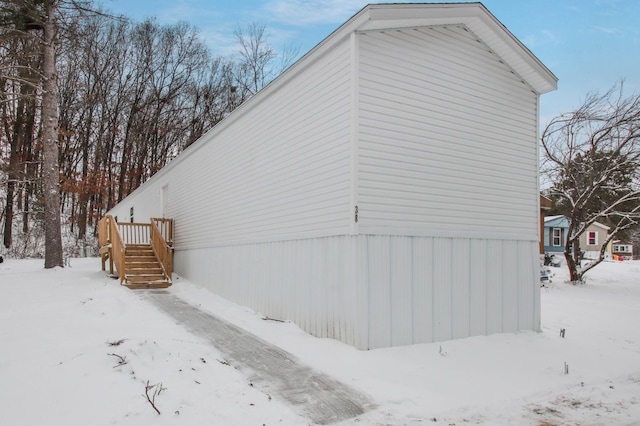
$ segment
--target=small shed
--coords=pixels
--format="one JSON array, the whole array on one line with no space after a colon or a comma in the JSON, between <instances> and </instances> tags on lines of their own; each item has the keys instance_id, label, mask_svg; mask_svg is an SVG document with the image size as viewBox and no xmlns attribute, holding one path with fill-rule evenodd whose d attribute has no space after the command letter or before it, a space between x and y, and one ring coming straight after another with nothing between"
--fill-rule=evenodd
<instances>
[{"instance_id":1,"label":"small shed","mask_svg":"<svg viewBox=\"0 0 640 426\"><path fill-rule=\"evenodd\" d=\"M568 236L568 230L570 223L569 218L563 215L556 215L554 216L549 216L544 218L544 249L545 253L559 253L564 252L565 247Z\"/></svg>"},{"instance_id":2,"label":"small shed","mask_svg":"<svg viewBox=\"0 0 640 426\"><path fill-rule=\"evenodd\" d=\"M174 271L217 294L273 318L292 321L314 336L335 338L362 350L540 328L539 255L538 115L540 95L556 89L556 77L480 3L369 4L266 87L184 151L177 158L108 213L126 221L133 210L138 221L161 216L174 218Z\"/></svg>"},{"instance_id":3,"label":"small shed","mask_svg":"<svg viewBox=\"0 0 640 426\"><path fill-rule=\"evenodd\" d=\"M633 260L633 245L629 243L622 240L614 240L612 243L612 253L614 260Z\"/></svg>"}]
</instances>

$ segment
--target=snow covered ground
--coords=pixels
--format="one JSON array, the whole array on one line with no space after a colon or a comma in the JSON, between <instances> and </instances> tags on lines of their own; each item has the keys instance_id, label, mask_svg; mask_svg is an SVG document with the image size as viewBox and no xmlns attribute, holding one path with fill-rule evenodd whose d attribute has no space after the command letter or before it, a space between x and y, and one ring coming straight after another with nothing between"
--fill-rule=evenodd
<instances>
[{"instance_id":1,"label":"snow covered ground","mask_svg":"<svg viewBox=\"0 0 640 426\"><path fill-rule=\"evenodd\" d=\"M376 407L358 418L346 421L342 425L468 425L631 425L640 423L640 261L601 264L589 273L587 285L576 287L563 283L567 276L565 268L553 268L553 282L541 290L543 333L525 332L362 352L335 341L310 337L292 324L261 320L260 314L217 297L178 277L169 292L244 328L294 354L301 361L370 396ZM286 404L256 388L213 347L176 324L147 301L101 273L99 259L71 259L71 268L44 270L42 260L6 260L0 266L0 425L309 425Z\"/></svg>"}]
</instances>

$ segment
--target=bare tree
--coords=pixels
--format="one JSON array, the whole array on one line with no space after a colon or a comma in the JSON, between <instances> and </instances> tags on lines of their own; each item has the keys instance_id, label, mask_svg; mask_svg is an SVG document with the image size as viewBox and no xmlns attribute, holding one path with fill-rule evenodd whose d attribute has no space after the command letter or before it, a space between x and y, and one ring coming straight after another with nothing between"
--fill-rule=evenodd
<instances>
[{"instance_id":1,"label":"bare tree","mask_svg":"<svg viewBox=\"0 0 640 426\"><path fill-rule=\"evenodd\" d=\"M41 59L39 45L29 38L23 37L3 37L4 46L4 74L0 77L2 92L0 104L0 113L4 135L8 143L9 150L8 154L9 160L6 170L6 192L3 243L6 248L11 247L13 229L14 207L17 199L19 205L25 203L24 212L28 211L29 194L33 187L30 178L34 133L36 126L36 91L41 77L39 72ZM28 226L28 220L24 220L23 227Z\"/></svg>"},{"instance_id":2,"label":"bare tree","mask_svg":"<svg viewBox=\"0 0 640 426\"><path fill-rule=\"evenodd\" d=\"M45 269L63 265L62 236L60 214L60 186L58 133L58 98L56 52L59 32L73 14L86 11L91 2L79 0L8 0L1 3L3 27L6 31L38 41L41 47L42 65L39 71L41 80L41 123L40 138L42 146L42 176L44 199L45 260ZM72 32L72 26L65 27Z\"/></svg>"},{"instance_id":3,"label":"bare tree","mask_svg":"<svg viewBox=\"0 0 640 426\"><path fill-rule=\"evenodd\" d=\"M285 46L282 52L277 52L269 43L264 24L252 23L247 26L246 34L238 27L234 33L239 46L239 60L237 76L237 81L241 90L240 94L244 99L255 94L285 70L292 62L298 54L299 49L291 46Z\"/></svg>"},{"instance_id":4,"label":"bare tree","mask_svg":"<svg viewBox=\"0 0 640 426\"><path fill-rule=\"evenodd\" d=\"M625 96L623 81L604 94L590 93L578 110L555 117L544 129L541 141L545 156L542 167L542 174L552 186L547 194L555 200L557 212L568 216L570 224L564 253L573 283L583 282L583 277L586 272L603 261L607 244L621 233L638 226L640 219L640 94L636 93ZM596 221L611 227L609 233L596 260L586 265L581 265L580 237Z\"/></svg>"}]
</instances>

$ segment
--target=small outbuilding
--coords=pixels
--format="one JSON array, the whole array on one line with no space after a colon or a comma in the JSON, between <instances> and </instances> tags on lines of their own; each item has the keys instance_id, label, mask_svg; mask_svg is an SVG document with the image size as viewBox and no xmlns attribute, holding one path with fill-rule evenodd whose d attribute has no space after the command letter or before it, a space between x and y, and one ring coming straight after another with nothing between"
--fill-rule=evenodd
<instances>
[{"instance_id":1,"label":"small outbuilding","mask_svg":"<svg viewBox=\"0 0 640 426\"><path fill-rule=\"evenodd\" d=\"M568 231L570 223L569 218L563 215L557 215L553 216L548 216L544 218L544 253L560 253L564 252L568 236Z\"/></svg>"},{"instance_id":2,"label":"small outbuilding","mask_svg":"<svg viewBox=\"0 0 640 426\"><path fill-rule=\"evenodd\" d=\"M269 317L291 321L315 336L337 339L362 350L540 328L539 251L538 116L540 95L556 89L556 77L480 3L369 4L261 91L217 125L108 213L128 222L134 210L138 222L154 217L173 217L174 272L225 298L252 308Z\"/></svg>"},{"instance_id":3,"label":"small outbuilding","mask_svg":"<svg viewBox=\"0 0 640 426\"><path fill-rule=\"evenodd\" d=\"M612 242L612 255L614 260L633 260L633 245L625 242L621 240L616 240Z\"/></svg>"}]
</instances>

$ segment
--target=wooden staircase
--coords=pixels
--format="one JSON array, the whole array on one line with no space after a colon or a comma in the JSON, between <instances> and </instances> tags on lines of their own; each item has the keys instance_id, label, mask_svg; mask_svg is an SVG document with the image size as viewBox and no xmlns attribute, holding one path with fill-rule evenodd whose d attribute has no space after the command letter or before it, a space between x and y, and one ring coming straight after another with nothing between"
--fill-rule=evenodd
<instances>
[{"instance_id":1,"label":"wooden staircase","mask_svg":"<svg viewBox=\"0 0 640 426\"><path fill-rule=\"evenodd\" d=\"M99 221L99 232L100 252L102 260L102 269L106 270L106 261L109 260L109 273L113 276L115 267L121 284L131 289L167 288L171 285L173 252L172 242L173 238L173 219L159 218L151 218L151 223L147 224L133 223L119 223L111 216L106 216Z\"/></svg>"},{"instance_id":2,"label":"wooden staircase","mask_svg":"<svg viewBox=\"0 0 640 426\"><path fill-rule=\"evenodd\" d=\"M125 279L122 284L132 289L166 288L171 285L171 281L164 274L161 263L156 257L153 251L151 244L130 244L126 246L125 261Z\"/></svg>"}]
</instances>

